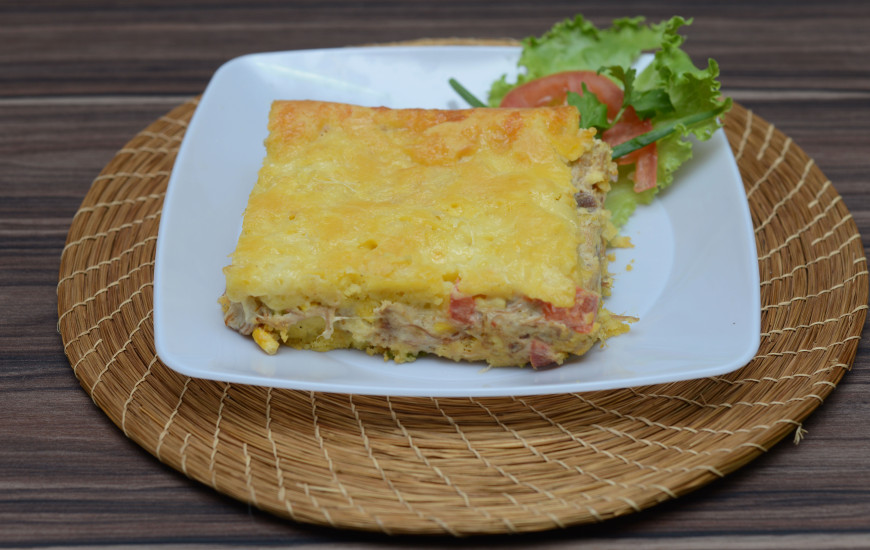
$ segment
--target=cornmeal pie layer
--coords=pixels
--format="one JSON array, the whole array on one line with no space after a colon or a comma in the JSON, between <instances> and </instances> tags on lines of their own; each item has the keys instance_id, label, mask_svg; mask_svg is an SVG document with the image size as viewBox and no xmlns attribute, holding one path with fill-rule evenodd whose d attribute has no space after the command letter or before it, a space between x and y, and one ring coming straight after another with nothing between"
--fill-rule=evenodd
<instances>
[{"instance_id":1,"label":"cornmeal pie layer","mask_svg":"<svg viewBox=\"0 0 870 550\"><path fill-rule=\"evenodd\" d=\"M271 108L265 159L245 212L242 232L226 272L226 292L221 301L227 326L252 337L266 352L275 353L280 344L322 351L339 348L358 348L403 362L425 352L456 360L485 361L494 366L560 363L572 354L584 354L595 342L626 329L601 306L608 286L605 251L609 215L602 205L615 171L608 146L595 138L592 130L579 129L578 111L573 107L450 110L390 109L311 101L276 101Z\"/></svg>"}]
</instances>

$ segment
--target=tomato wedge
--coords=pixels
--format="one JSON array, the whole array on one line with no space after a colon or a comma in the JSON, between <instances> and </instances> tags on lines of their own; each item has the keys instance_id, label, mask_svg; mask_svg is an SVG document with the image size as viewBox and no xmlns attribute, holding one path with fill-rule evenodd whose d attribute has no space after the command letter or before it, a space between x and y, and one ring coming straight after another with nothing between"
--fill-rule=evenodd
<instances>
[{"instance_id":1,"label":"tomato wedge","mask_svg":"<svg viewBox=\"0 0 870 550\"><path fill-rule=\"evenodd\" d=\"M621 165L636 163L633 188L637 193L655 187L657 180L657 145L653 143L647 146L616 159L617 163ZM602 139L613 147L652 130L652 123L648 120L641 120L637 115L633 107L628 107L618 122L602 134Z\"/></svg>"},{"instance_id":2,"label":"tomato wedge","mask_svg":"<svg viewBox=\"0 0 870 550\"><path fill-rule=\"evenodd\" d=\"M655 187L657 182L657 163L658 159L657 152L657 144L653 143L640 150L642 152L637 161L635 171L633 188L635 192L641 192Z\"/></svg>"},{"instance_id":3,"label":"tomato wedge","mask_svg":"<svg viewBox=\"0 0 870 550\"><path fill-rule=\"evenodd\" d=\"M566 71L536 79L513 89L501 100L500 107L513 107L517 108L562 105L566 104L567 92L571 91L582 95L583 84L606 106L609 120L613 120L618 114L623 102L624 93L612 80L593 71ZM639 192L655 187L657 174L657 149L654 143L615 160L622 165L636 163L634 179L634 191ZM613 147L652 130L652 123L648 120L640 120L632 106L625 109L618 122L601 134L601 139Z\"/></svg>"},{"instance_id":4,"label":"tomato wedge","mask_svg":"<svg viewBox=\"0 0 870 550\"><path fill-rule=\"evenodd\" d=\"M625 110L619 120L610 128L604 131L601 137L604 141L613 146L620 144L651 130L652 126L649 120L640 120L633 107L629 106ZM616 160L618 162L630 155Z\"/></svg>"},{"instance_id":5,"label":"tomato wedge","mask_svg":"<svg viewBox=\"0 0 870 550\"><path fill-rule=\"evenodd\" d=\"M611 119L616 116L623 102L623 92L612 80L593 71L569 71L554 74L533 80L510 91L501 101L500 107L534 107L560 105L566 104L567 91L571 91L583 95L582 87L583 83L607 108L608 115Z\"/></svg>"}]
</instances>

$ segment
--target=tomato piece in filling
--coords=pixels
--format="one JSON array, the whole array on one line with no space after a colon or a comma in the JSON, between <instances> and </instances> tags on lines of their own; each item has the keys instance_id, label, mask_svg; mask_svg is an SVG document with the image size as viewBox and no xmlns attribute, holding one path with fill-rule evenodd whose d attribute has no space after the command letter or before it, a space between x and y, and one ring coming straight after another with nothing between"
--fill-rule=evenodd
<instances>
[{"instance_id":1,"label":"tomato piece in filling","mask_svg":"<svg viewBox=\"0 0 870 550\"><path fill-rule=\"evenodd\" d=\"M595 321L598 309L599 295L581 288L576 289L575 302L572 307L556 307L549 303L544 303L542 307L545 318L562 323L576 332L585 334L591 332Z\"/></svg>"},{"instance_id":2,"label":"tomato piece in filling","mask_svg":"<svg viewBox=\"0 0 870 550\"><path fill-rule=\"evenodd\" d=\"M533 339L530 344L530 355L529 360L532 367L536 369L545 366L549 365L555 362L555 356L551 347L547 344L539 340Z\"/></svg>"},{"instance_id":3,"label":"tomato piece in filling","mask_svg":"<svg viewBox=\"0 0 870 550\"><path fill-rule=\"evenodd\" d=\"M474 297L461 294L455 287L451 293L449 303L449 317L460 324L465 325L471 324L473 316L475 312L475 304Z\"/></svg>"}]
</instances>

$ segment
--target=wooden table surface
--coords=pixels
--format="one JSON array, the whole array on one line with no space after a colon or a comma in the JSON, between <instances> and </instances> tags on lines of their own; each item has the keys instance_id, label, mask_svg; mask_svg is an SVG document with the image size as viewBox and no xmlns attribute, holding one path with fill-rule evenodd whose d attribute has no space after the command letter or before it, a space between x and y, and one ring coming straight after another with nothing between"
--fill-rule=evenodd
<instances>
[{"instance_id":1,"label":"wooden table surface","mask_svg":"<svg viewBox=\"0 0 870 550\"><path fill-rule=\"evenodd\" d=\"M808 433L797 446L787 439L744 468L692 494L644 512L597 525L531 535L487 539L392 538L312 527L280 520L225 497L168 468L126 438L91 401L73 375L57 331L56 287L60 255L73 216L97 173L134 134L184 100L203 91L215 68L233 57L251 52L342 46L432 37L520 38L541 32L580 9L596 23L640 13L655 21L676 14L695 18L685 47L698 63L711 56L720 61L724 91L793 138L828 175L858 224L866 251L870 232L870 2L738 1L705 8L688 1L637 2L343 1L252 2L143 0L138 2L6 0L0 6L0 547L151 547L282 546L332 548L486 546L622 548L632 544L644 548L830 548L870 546L870 347L862 340L853 369L822 406L803 424Z\"/></svg>"}]
</instances>

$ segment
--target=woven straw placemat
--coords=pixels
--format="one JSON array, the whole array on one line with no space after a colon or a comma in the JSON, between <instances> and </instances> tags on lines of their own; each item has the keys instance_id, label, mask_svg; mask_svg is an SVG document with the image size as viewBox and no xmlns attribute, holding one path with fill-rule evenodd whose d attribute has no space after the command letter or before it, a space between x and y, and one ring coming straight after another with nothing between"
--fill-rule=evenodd
<instances>
[{"instance_id":1,"label":"woven straw placemat","mask_svg":"<svg viewBox=\"0 0 870 550\"><path fill-rule=\"evenodd\" d=\"M59 330L74 374L99 407L129 437L166 464L220 492L273 513L302 522L391 533L479 534L533 531L597 521L637 511L694 490L748 463L791 432L799 439L802 420L824 400L853 362L867 309L868 270L856 225L831 183L791 139L737 104L724 123L746 188L758 245L762 306L762 341L757 356L742 369L725 376L623 390L512 398L393 398L294 391L190 379L165 367L155 355L152 319L152 283L158 223L169 174L197 100L192 100L170 111L133 138L99 174L74 218L62 257L58 288Z\"/></svg>"}]
</instances>

